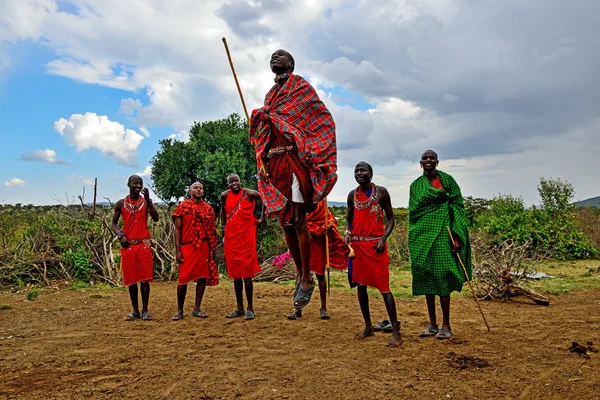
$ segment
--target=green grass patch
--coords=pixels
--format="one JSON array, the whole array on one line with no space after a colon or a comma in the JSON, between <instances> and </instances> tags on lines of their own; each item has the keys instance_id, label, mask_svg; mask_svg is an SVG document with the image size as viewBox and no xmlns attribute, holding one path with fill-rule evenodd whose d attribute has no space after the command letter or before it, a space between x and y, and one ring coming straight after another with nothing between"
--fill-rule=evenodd
<instances>
[{"instance_id":1,"label":"green grass patch","mask_svg":"<svg viewBox=\"0 0 600 400\"><path fill-rule=\"evenodd\" d=\"M574 290L581 290L600 289L600 261L596 260L583 260L579 261L568 261L564 262L552 261L542 263L537 267L538 272L544 272L554 277L553 279L542 279L528 282L527 286L541 293L548 293L556 295L568 293Z\"/></svg>"},{"instance_id":2,"label":"green grass patch","mask_svg":"<svg viewBox=\"0 0 600 400\"><path fill-rule=\"evenodd\" d=\"M126 290L122 287L113 286L104 283L90 284L89 282L76 280L69 284L67 287L68 290L81 290L85 289L102 290Z\"/></svg>"},{"instance_id":3,"label":"green grass patch","mask_svg":"<svg viewBox=\"0 0 600 400\"><path fill-rule=\"evenodd\" d=\"M29 301L31 301L35 299L39 296L40 292L40 290L36 288L29 290L26 294L26 299Z\"/></svg>"},{"instance_id":4,"label":"green grass patch","mask_svg":"<svg viewBox=\"0 0 600 400\"><path fill-rule=\"evenodd\" d=\"M9 310L14 308L15 307L11 304L10 304L2 303L4 304L0 304L0 310Z\"/></svg>"}]
</instances>

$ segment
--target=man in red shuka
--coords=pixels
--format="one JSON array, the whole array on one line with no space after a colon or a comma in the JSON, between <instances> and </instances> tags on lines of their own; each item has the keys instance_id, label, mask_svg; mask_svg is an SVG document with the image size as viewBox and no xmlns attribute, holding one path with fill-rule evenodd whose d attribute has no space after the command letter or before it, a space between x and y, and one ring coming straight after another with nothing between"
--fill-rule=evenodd
<instances>
[{"instance_id":1,"label":"man in red shuka","mask_svg":"<svg viewBox=\"0 0 600 400\"><path fill-rule=\"evenodd\" d=\"M202 183L196 182L190 186L189 193L192 197L179 204L172 217L175 227L175 233L176 259L179 265L179 273L177 295L178 309L171 319L175 321L183 318L183 308L187 290L187 284L191 281L196 281L196 289L195 306L191 316L202 318L207 318L207 313L200 308L206 285L213 286L218 284L218 270L214 259L217 245L217 239L214 209L203 200L204 191Z\"/></svg>"},{"instance_id":2,"label":"man in red shuka","mask_svg":"<svg viewBox=\"0 0 600 400\"><path fill-rule=\"evenodd\" d=\"M220 214L224 240L224 253L229 277L234 280L234 285L237 303L237 309L227 316L227 318L235 318L245 316L245 320L255 319L253 304L253 284L252 279L256 273L260 271L256 246L256 226L262 222L264 209L258 221L254 214L256 202L261 200L258 192L241 186L240 178L237 174L233 173L228 176L229 189L221 194L221 210ZM245 285L248 306L246 311L244 310L243 297L243 289Z\"/></svg>"},{"instance_id":3,"label":"man in red shuka","mask_svg":"<svg viewBox=\"0 0 600 400\"><path fill-rule=\"evenodd\" d=\"M285 50L278 50L271 55L270 66L275 76L275 84L266 95L263 107L253 111L250 123L250 141L255 144L257 164L259 168L258 187L263 202L269 214L277 216L284 231L287 244L300 275L294 298L294 307L301 310L310 302L315 286L310 273L310 244L311 238L306 223L306 213L314 210L317 203L327 196L337 181L337 161L335 124L331 115L310 84L298 75L294 75L295 62L292 56Z\"/></svg>"},{"instance_id":4,"label":"man in red shuka","mask_svg":"<svg viewBox=\"0 0 600 400\"><path fill-rule=\"evenodd\" d=\"M324 200L318 203L316 210L307 215L307 225L311 235L310 271L316 274L319 287L319 293L321 302L320 315L321 319L330 319L326 304L327 288L325 274L327 259L325 233L327 231L329 254L329 263L330 267L342 270L347 269L349 251L337 228L338 222L326 205ZM302 317L302 309L297 309L287 317L293 320ZM325 222L325 215L327 215L327 228Z\"/></svg>"},{"instance_id":5,"label":"man in red shuka","mask_svg":"<svg viewBox=\"0 0 600 400\"><path fill-rule=\"evenodd\" d=\"M356 339L362 340L374 335L374 329L371 321L367 288L369 286L378 289L382 295L392 326L392 335L388 341L388 347L399 347L403 341L400 334L400 323L397 319L397 314L394 298L389 286L389 260L386 240L393 230L395 223L390 196L386 188L372 184L373 171L371 166L365 162L360 162L355 166L354 176L359 186L349 193L347 201L347 228L345 234L345 244L351 243L356 257L350 261L348 269L350 282L352 287L357 286L358 298L366 329L355 335Z\"/></svg>"},{"instance_id":6,"label":"man in red shuka","mask_svg":"<svg viewBox=\"0 0 600 400\"><path fill-rule=\"evenodd\" d=\"M124 199L119 200L115 205L112 223L112 230L118 235L121 246L121 267L123 275L123 284L128 287L133 310L125 319L129 321L138 319L147 320L152 319L148 311L150 288L150 283L153 279L153 259L148 226L148 214L155 221L159 221L159 215L152 202L147 188L143 188L143 179L135 174L128 178L129 195ZM140 282L140 289L142 300L142 314L139 310L137 282ZM123 217L123 229L119 229L118 223L121 216Z\"/></svg>"}]
</instances>

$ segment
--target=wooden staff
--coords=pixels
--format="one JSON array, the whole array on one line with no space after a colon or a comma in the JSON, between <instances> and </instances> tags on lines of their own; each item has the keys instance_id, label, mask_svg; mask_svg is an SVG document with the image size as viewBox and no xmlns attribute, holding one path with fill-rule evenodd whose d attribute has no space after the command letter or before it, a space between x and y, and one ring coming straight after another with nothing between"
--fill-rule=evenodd
<instances>
[{"instance_id":1,"label":"wooden staff","mask_svg":"<svg viewBox=\"0 0 600 400\"><path fill-rule=\"evenodd\" d=\"M330 296L330 259L329 248L328 227L329 229L328 222L328 211L327 198L324 199L325 205L324 203L325 208L324 212L325 218L325 245L326 259L327 281L327 286L328 296Z\"/></svg>"},{"instance_id":2,"label":"wooden staff","mask_svg":"<svg viewBox=\"0 0 600 400\"><path fill-rule=\"evenodd\" d=\"M468 274L465 266L461 259L461 258L458 251L457 250L456 255L457 257L461 266L462 266L467 281L480 311L488 331L489 332L491 331L476 294L473 286L468 276ZM453 247L455 243L452 233L452 232L448 225L447 228Z\"/></svg>"},{"instance_id":3,"label":"wooden staff","mask_svg":"<svg viewBox=\"0 0 600 400\"><path fill-rule=\"evenodd\" d=\"M246 106L241 89L235 70L230 53L226 38L224 37L222 38L228 59L232 72L238 91L244 111L246 117L249 125L250 123L250 118ZM264 176L267 176L266 170L267 171L262 158L259 159L260 166Z\"/></svg>"}]
</instances>

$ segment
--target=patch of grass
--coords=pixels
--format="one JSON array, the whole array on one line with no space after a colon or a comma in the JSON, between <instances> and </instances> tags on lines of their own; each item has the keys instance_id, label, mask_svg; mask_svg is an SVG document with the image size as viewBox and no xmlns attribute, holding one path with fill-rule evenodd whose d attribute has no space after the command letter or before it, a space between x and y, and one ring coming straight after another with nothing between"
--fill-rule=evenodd
<instances>
[{"instance_id":1,"label":"patch of grass","mask_svg":"<svg viewBox=\"0 0 600 400\"><path fill-rule=\"evenodd\" d=\"M559 262L553 261L541 264L538 268L538 272L544 272L555 277L552 279L543 279L529 282L528 286L537 291L544 292L556 295L570 292L574 290L600 289L600 261L596 260L584 260L580 261Z\"/></svg>"},{"instance_id":2,"label":"patch of grass","mask_svg":"<svg viewBox=\"0 0 600 400\"><path fill-rule=\"evenodd\" d=\"M26 294L26 299L29 301L33 300L39 296L40 292L40 290L36 288L29 290Z\"/></svg>"},{"instance_id":3,"label":"patch of grass","mask_svg":"<svg viewBox=\"0 0 600 400\"><path fill-rule=\"evenodd\" d=\"M81 290L85 289L102 290L125 290L121 287L112 286L104 283L93 284L93 285L88 282L76 280L69 284L67 288L69 290Z\"/></svg>"},{"instance_id":4,"label":"patch of grass","mask_svg":"<svg viewBox=\"0 0 600 400\"><path fill-rule=\"evenodd\" d=\"M15 307L11 304L7 304L3 303L4 304L0 304L0 310L9 310L14 308Z\"/></svg>"}]
</instances>

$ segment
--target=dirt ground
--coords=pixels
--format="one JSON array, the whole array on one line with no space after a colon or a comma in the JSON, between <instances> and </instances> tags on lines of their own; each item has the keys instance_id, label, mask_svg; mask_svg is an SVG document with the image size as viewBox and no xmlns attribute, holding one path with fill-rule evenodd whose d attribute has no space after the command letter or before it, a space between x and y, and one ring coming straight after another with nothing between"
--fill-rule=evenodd
<instances>
[{"instance_id":1,"label":"dirt ground","mask_svg":"<svg viewBox=\"0 0 600 400\"><path fill-rule=\"evenodd\" d=\"M290 399L385 399L398 398L421 399L586 399L597 398L600 385L600 353L591 353L588 360L567 351L573 340L584 344L589 341L600 347L600 290L576 292L551 298L550 308L527 302L482 302L493 332L487 333L473 299L462 296L452 301L454 340L445 342L416 337L428 322L423 299L397 300L405 343L399 349L386 348L387 334L379 334L361 342L352 339L363 326L355 294L333 289L329 305L332 320L323 321L318 318L318 300L309 305L301 321L288 321L285 317L290 310L292 288L266 283L255 285L257 319L253 321L229 320L223 317L235 307L233 291L229 297L227 283L207 289L203 307L210 315L206 320L191 317L193 287L189 289L185 320L173 322L169 318L174 312L176 287L175 283L155 283L152 287L150 309L155 321L124 322L123 318L129 311L128 292L117 290L46 290L34 301L25 301L23 293L0 295L0 303L13 305L12 309L0 310L0 399L227 399L231 398L250 399L281 398ZM490 366L485 367L459 368L456 359L463 355L485 359ZM374 322L387 317L381 297L371 296L371 308Z\"/></svg>"}]
</instances>

